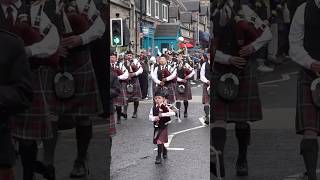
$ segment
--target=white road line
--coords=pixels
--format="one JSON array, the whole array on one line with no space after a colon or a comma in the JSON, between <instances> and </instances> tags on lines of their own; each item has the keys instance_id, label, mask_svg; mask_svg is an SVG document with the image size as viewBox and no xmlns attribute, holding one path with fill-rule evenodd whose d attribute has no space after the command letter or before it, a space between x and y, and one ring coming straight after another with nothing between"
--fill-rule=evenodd
<instances>
[{"instance_id":1,"label":"white road line","mask_svg":"<svg viewBox=\"0 0 320 180\"><path fill-rule=\"evenodd\" d=\"M259 85L269 84L282 82L285 81L290 80L290 75L293 75L299 73L297 72L289 72L291 73L286 73L281 75L281 79L269 81L259 83Z\"/></svg>"},{"instance_id":2,"label":"white road line","mask_svg":"<svg viewBox=\"0 0 320 180\"><path fill-rule=\"evenodd\" d=\"M284 178L283 180L303 180L300 178L304 177L304 173L298 173L300 174L291 175ZM320 174L320 169L317 169L316 172L318 174Z\"/></svg>"},{"instance_id":3,"label":"white road line","mask_svg":"<svg viewBox=\"0 0 320 180\"><path fill-rule=\"evenodd\" d=\"M190 131L202 128L207 127L202 125L197 127L187 129L185 130L179 131L171 134L174 135L175 135Z\"/></svg>"}]
</instances>

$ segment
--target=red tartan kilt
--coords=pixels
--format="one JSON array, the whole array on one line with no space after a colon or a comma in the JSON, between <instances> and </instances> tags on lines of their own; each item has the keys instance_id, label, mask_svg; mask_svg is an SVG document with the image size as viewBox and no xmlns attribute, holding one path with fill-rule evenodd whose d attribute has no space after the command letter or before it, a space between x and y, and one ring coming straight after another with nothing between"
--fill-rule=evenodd
<instances>
[{"instance_id":1,"label":"red tartan kilt","mask_svg":"<svg viewBox=\"0 0 320 180\"><path fill-rule=\"evenodd\" d=\"M253 121L257 121L262 119L262 110L257 81L254 75L255 70L253 66L250 66L244 73L238 76L239 80L239 92L238 96L234 101L228 102L221 98L218 94L215 87L216 84L211 85L214 89L213 98L213 102L214 112L213 117L214 121L236 122ZM220 75L214 72L213 74L214 82L219 82Z\"/></svg>"},{"instance_id":2,"label":"red tartan kilt","mask_svg":"<svg viewBox=\"0 0 320 180\"><path fill-rule=\"evenodd\" d=\"M297 96L296 117L296 132L299 134L303 134L304 130L313 130L318 133L319 136L320 134L320 109L317 108L313 103L312 97L312 93L310 89L311 82L317 77L310 72L305 71L307 70L301 70L299 73L297 83Z\"/></svg>"},{"instance_id":3,"label":"red tartan kilt","mask_svg":"<svg viewBox=\"0 0 320 180\"><path fill-rule=\"evenodd\" d=\"M130 92L127 92L128 102L130 102L138 100L138 101L142 99L142 94L139 81L138 77L133 77L135 78L132 78L130 82L132 83L133 87L133 92L129 93Z\"/></svg>"},{"instance_id":4,"label":"red tartan kilt","mask_svg":"<svg viewBox=\"0 0 320 180\"><path fill-rule=\"evenodd\" d=\"M107 130L108 134L106 135L113 136L116 134L116 121L114 113L112 113L108 116L107 121Z\"/></svg>"},{"instance_id":5,"label":"red tartan kilt","mask_svg":"<svg viewBox=\"0 0 320 180\"><path fill-rule=\"evenodd\" d=\"M127 92L126 88L127 84L126 82L121 82L120 85L120 93L118 97L117 95L117 97L113 99L113 102L115 106L124 106L128 104Z\"/></svg>"},{"instance_id":6,"label":"red tartan kilt","mask_svg":"<svg viewBox=\"0 0 320 180\"><path fill-rule=\"evenodd\" d=\"M209 96L207 91L208 85L209 84L204 83L203 86L202 100L202 104L209 105L210 105L210 96Z\"/></svg>"},{"instance_id":7,"label":"red tartan kilt","mask_svg":"<svg viewBox=\"0 0 320 180\"><path fill-rule=\"evenodd\" d=\"M26 139L31 139L35 140L52 138L51 122L49 118L50 113L49 110L49 106L47 102L50 97L53 96L52 91L48 85L48 82L52 82L52 72L46 67L40 67L40 68L32 70L32 85L34 96L32 103L29 109L25 113L19 114L13 117L12 118L11 123L12 135L17 138Z\"/></svg>"},{"instance_id":8,"label":"red tartan kilt","mask_svg":"<svg viewBox=\"0 0 320 180\"><path fill-rule=\"evenodd\" d=\"M66 71L71 73L73 75L75 83L75 92L74 96L70 99L62 101L57 98L52 99L49 103L51 105L50 110L56 114L62 113L66 116L95 116L98 114L102 113L102 106L95 75L92 65L90 57L90 50L82 50L84 51L79 51L72 53L70 57L68 57L68 61L73 63L67 65Z\"/></svg>"},{"instance_id":9,"label":"red tartan kilt","mask_svg":"<svg viewBox=\"0 0 320 180\"><path fill-rule=\"evenodd\" d=\"M154 129L153 143L156 144L157 144L158 139L159 140L164 143L167 143L168 141L168 127L166 127L162 129L160 133L157 137L156 139L155 137L156 129Z\"/></svg>"},{"instance_id":10,"label":"red tartan kilt","mask_svg":"<svg viewBox=\"0 0 320 180\"><path fill-rule=\"evenodd\" d=\"M168 92L167 101L170 105L171 104L175 103L176 99L176 96L174 83L166 83L164 86L168 88ZM160 85L157 86L156 84L155 87L156 85L154 93L155 95L155 93L158 89L160 86Z\"/></svg>"},{"instance_id":11,"label":"red tartan kilt","mask_svg":"<svg viewBox=\"0 0 320 180\"><path fill-rule=\"evenodd\" d=\"M191 88L189 81L188 82L184 84L183 82L182 84L186 85L185 86L185 91L186 92L182 93L177 92L177 86L181 85L180 84L180 83L176 83L175 88L176 96L176 100L179 101L185 101L190 100L192 99L192 95Z\"/></svg>"}]
</instances>

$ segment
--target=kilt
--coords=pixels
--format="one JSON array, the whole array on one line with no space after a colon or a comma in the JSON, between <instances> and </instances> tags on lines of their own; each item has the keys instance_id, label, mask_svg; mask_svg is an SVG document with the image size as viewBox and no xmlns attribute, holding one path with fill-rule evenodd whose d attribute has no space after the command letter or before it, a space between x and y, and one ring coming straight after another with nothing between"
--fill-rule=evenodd
<instances>
[{"instance_id":1,"label":"kilt","mask_svg":"<svg viewBox=\"0 0 320 180\"><path fill-rule=\"evenodd\" d=\"M161 141L163 143L167 143L168 141L168 128L167 126L163 128L154 128L153 144L158 144L158 141Z\"/></svg>"},{"instance_id":2,"label":"kilt","mask_svg":"<svg viewBox=\"0 0 320 180\"><path fill-rule=\"evenodd\" d=\"M239 82L239 90L238 97L233 101L226 101L219 96L217 92L216 83L214 83L211 85L213 89L213 104L214 110L213 117L213 121L239 122L254 121L262 120L262 110L258 86L255 74L256 70L255 66L253 66L253 59L248 60L249 64L240 74L233 66L224 65L220 64L215 64L213 75L213 82L218 82L221 75L228 72L232 71L234 74L238 74Z\"/></svg>"},{"instance_id":3,"label":"kilt","mask_svg":"<svg viewBox=\"0 0 320 180\"><path fill-rule=\"evenodd\" d=\"M208 94L207 89L209 85L205 83L204 82L203 87L202 100L202 104L209 105L210 105L210 96Z\"/></svg>"},{"instance_id":4,"label":"kilt","mask_svg":"<svg viewBox=\"0 0 320 180\"><path fill-rule=\"evenodd\" d=\"M139 101L142 99L142 94L139 81L139 79L137 76L133 78L129 81L132 83L133 87L133 92L129 93L128 91L127 94L128 102Z\"/></svg>"},{"instance_id":5,"label":"kilt","mask_svg":"<svg viewBox=\"0 0 320 180\"><path fill-rule=\"evenodd\" d=\"M183 83L185 86L185 91L186 92L182 93L177 92L177 86L181 84L180 83L176 83L175 89L174 92L176 92L176 100L179 101L184 101L191 100L192 98L192 96L190 83L188 80L188 82L184 84L185 83Z\"/></svg>"},{"instance_id":6,"label":"kilt","mask_svg":"<svg viewBox=\"0 0 320 180\"><path fill-rule=\"evenodd\" d=\"M49 139L53 136L51 126L51 121L49 118L50 114L49 107L50 106L48 103L50 99L53 99L54 95L51 83L53 82L52 76L53 72L51 68L42 66L32 70L32 85L34 96L31 106L23 113L18 114L13 116L10 123L12 134L13 137L17 138L33 140Z\"/></svg>"},{"instance_id":7,"label":"kilt","mask_svg":"<svg viewBox=\"0 0 320 180\"><path fill-rule=\"evenodd\" d=\"M65 67L67 72L71 73L73 75L75 83L75 93L73 97L67 100L61 100L57 98L51 99L49 103L50 105L50 111L57 115L62 114L65 116L96 116L104 111L103 110L101 100L94 70L92 64L89 49L84 49L80 51L73 51L67 59L68 63Z\"/></svg>"},{"instance_id":8,"label":"kilt","mask_svg":"<svg viewBox=\"0 0 320 180\"><path fill-rule=\"evenodd\" d=\"M320 134L320 109L319 109L313 104L312 93L310 89L311 82L317 77L312 73L307 70L301 70L298 75L297 84L297 94L296 115L296 133L299 134L303 134L304 130L313 130L318 133L319 136Z\"/></svg>"},{"instance_id":9,"label":"kilt","mask_svg":"<svg viewBox=\"0 0 320 180\"><path fill-rule=\"evenodd\" d=\"M117 97L113 99L113 102L115 106L124 106L128 104L127 91L126 89L127 83L123 81L121 82L120 80L120 93L118 97L117 95Z\"/></svg>"},{"instance_id":10,"label":"kilt","mask_svg":"<svg viewBox=\"0 0 320 180\"><path fill-rule=\"evenodd\" d=\"M169 104L174 104L176 100L176 95L175 90L174 83L170 82L166 82L164 86L168 88L168 92L167 101ZM161 85L156 85L154 93L154 95L156 90L157 92L157 90L160 86Z\"/></svg>"},{"instance_id":11,"label":"kilt","mask_svg":"<svg viewBox=\"0 0 320 180\"><path fill-rule=\"evenodd\" d=\"M116 121L114 112L112 112L112 114L111 112L107 118L107 135L110 136L114 136L116 133Z\"/></svg>"}]
</instances>

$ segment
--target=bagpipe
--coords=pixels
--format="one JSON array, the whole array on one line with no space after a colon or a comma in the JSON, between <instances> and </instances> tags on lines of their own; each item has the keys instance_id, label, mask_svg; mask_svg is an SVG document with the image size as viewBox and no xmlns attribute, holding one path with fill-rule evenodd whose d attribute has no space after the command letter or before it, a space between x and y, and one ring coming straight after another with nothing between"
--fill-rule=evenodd
<instances>
[{"instance_id":1,"label":"bagpipe","mask_svg":"<svg viewBox=\"0 0 320 180\"><path fill-rule=\"evenodd\" d=\"M158 116L161 113L166 113L170 111L171 110L177 113L179 113L179 109L172 104L169 104L165 103L163 104L159 107L158 108L154 114L154 116ZM155 128L160 127L162 127L171 123L172 123L171 118L169 117L161 117L160 120L154 122L154 126ZM178 114L178 121L179 123L182 122Z\"/></svg>"},{"instance_id":2,"label":"bagpipe","mask_svg":"<svg viewBox=\"0 0 320 180\"><path fill-rule=\"evenodd\" d=\"M186 66L187 62L183 61L183 62L178 64L177 69L178 67L178 77L182 79L185 79L188 75L192 73L192 69L191 69ZM187 81L186 83L184 82L178 82L177 85L177 89L178 93L182 93L181 94L185 93L186 89L186 85Z\"/></svg>"},{"instance_id":3,"label":"bagpipe","mask_svg":"<svg viewBox=\"0 0 320 180\"><path fill-rule=\"evenodd\" d=\"M140 66L136 64L133 61L135 60L128 60L129 62L128 69L129 67L129 73L134 73L138 71L140 67ZM128 83L126 87L128 93L132 93L134 90L134 86L132 82L132 78L130 76L127 82L128 82Z\"/></svg>"},{"instance_id":4,"label":"bagpipe","mask_svg":"<svg viewBox=\"0 0 320 180\"><path fill-rule=\"evenodd\" d=\"M74 35L78 35L83 33L86 32L99 16L99 11L96 11L92 17L91 16L90 18L88 13L90 9L92 0L88 0L82 12L79 12L78 6L75 0L60 0L59 5L60 9L60 13L61 13L65 23L65 31L63 34L63 38L68 37Z\"/></svg>"},{"instance_id":5,"label":"bagpipe","mask_svg":"<svg viewBox=\"0 0 320 180\"><path fill-rule=\"evenodd\" d=\"M31 18L31 2L27 0L23 0L22 3L21 7L19 10L16 6L16 9L18 9L18 13L16 21L11 30L17 35L22 38L24 42L24 46L30 46L41 41L49 32L53 25L49 24L48 24L42 32L40 29L40 25L43 11L44 3L45 2L39 2L41 3L38 11L35 18L35 21L32 25ZM41 58L31 57L29 60L32 68L37 68L42 65L55 66L57 66L59 59L58 53L54 53L54 54L46 58Z\"/></svg>"}]
</instances>

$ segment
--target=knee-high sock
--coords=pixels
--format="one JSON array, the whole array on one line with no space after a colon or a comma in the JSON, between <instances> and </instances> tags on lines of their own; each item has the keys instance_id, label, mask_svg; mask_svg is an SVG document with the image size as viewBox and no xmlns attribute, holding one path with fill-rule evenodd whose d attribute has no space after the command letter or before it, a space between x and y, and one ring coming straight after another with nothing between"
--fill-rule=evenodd
<instances>
[{"instance_id":1,"label":"knee-high sock","mask_svg":"<svg viewBox=\"0 0 320 180\"><path fill-rule=\"evenodd\" d=\"M163 145L161 144L156 145L158 146L158 156L161 157L161 155L163 148L162 149Z\"/></svg>"},{"instance_id":2,"label":"knee-high sock","mask_svg":"<svg viewBox=\"0 0 320 180\"><path fill-rule=\"evenodd\" d=\"M123 106L123 113L126 114L127 114L128 105L124 105L126 106Z\"/></svg>"},{"instance_id":3,"label":"knee-high sock","mask_svg":"<svg viewBox=\"0 0 320 180\"><path fill-rule=\"evenodd\" d=\"M76 128L77 146L78 150L77 159L82 161L86 159L87 155L87 153L91 138L92 138L92 125L83 126L79 125L78 124Z\"/></svg>"},{"instance_id":4,"label":"knee-high sock","mask_svg":"<svg viewBox=\"0 0 320 180\"><path fill-rule=\"evenodd\" d=\"M236 137L238 141L238 147L239 145L238 154L238 160L242 161L246 161L247 159L247 148L250 143L250 126L248 123L244 122L242 123L236 123L235 129L236 135Z\"/></svg>"},{"instance_id":5,"label":"knee-high sock","mask_svg":"<svg viewBox=\"0 0 320 180\"><path fill-rule=\"evenodd\" d=\"M209 115L209 105L205 105L204 108L205 116L208 117Z\"/></svg>"},{"instance_id":6,"label":"knee-high sock","mask_svg":"<svg viewBox=\"0 0 320 180\"><path fill-rule=\"evenodd\" d=\"M179 113L180 115L181 102L177 101L176 104L176 106L179 111L180 112L176 112L176 116L177 118L179 114L179 118L180 117Z\"/></svg>"},{"instance_id":7,"label":"knee-high sock","mask_svg":"<svg viewBox=\"0 0 320 180\"><path fill-rule=\"evenodd\" d=\"M138 109L139 103L139 101L134 101L134 114L136 114Z\"/></svg>"},{"instance_id":8,"label":"knee-high sock","mask_svg":"<svg viewBox=\"0 0 320 180\"><path fill-rule=\"evenodd\" d=\"M45 140L43 140L44 150L44 164L47 165L53 165L54 163L55 151L58 137L57 126L57 122L52 122L52 124L53 138Z\"/></svg>"},{"instance_id":9,"label":"knee-high sock","mask_svg":"<svg viewBox=\"0 0 320 180\"><path fill-rule=\"evenodd\" d=\"M184 101L183 104L184 102L184 109L185 111L183 112L187 113L188 111L188 101Z\"/></svg>"},{"instance_id":10,"label":"knee-high sock","mask_svg":"<svg viewBox=\"0 0 320 180\"><path fill-rule=\"evenodd\" d=\"M303 139L301 142L300 146L301 150L301 154L303 157L304 161L308 176L308 180L316 180L316 173L318 154L318 149L319 151L318 143L317 139Z\"/></svg>"},{"instance_id":11,"label":"knee-high sock","mask_svg":"<svg viewBox=\"0 0 320 180\"><path fill-rule=\"evenodd\" d=\"M224 128L219 127L215 127L211 129L211 137L213 146L216 150L221 152L221 155L219 155L220 171L222 177L226 176L225 175L224 164L223 153L225 145L226 139L226 129ZM211 164L210 169L211 172L216 172L215 165L216 164Z\"/></svg>"},{"instance_id":12,"label":"knee-high sock","mask_svg":"<svg viewBox=\"0 0 320 180\"><path fill-rule=\"evenodd\" d=\"M23 169L23 180L33 180L34 176L34 172L35 164L37 156L37 146L36 141L33 141L21 140L19 144L19 151L22 163Z\"/></svg>"},{"instance_id":13,"label":"knee-high sock","mask_svg":"<svg viewBox=\"0 0 320 180\"><path fill-rule=\"evenodd\" d=\"M117 118L119 120L121 116L121 110L122 110L121 106L116 106Z\"/></svg>"}]
</instances>

